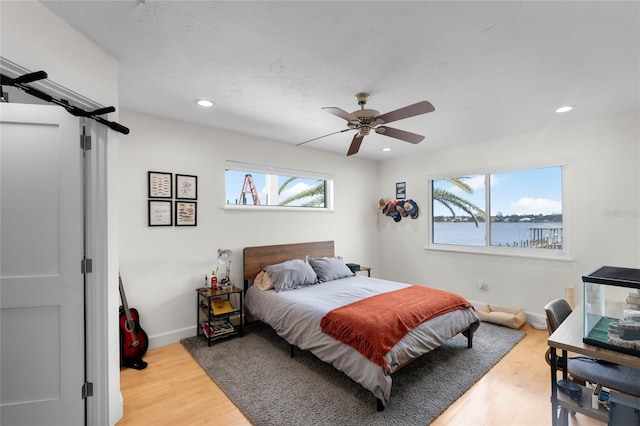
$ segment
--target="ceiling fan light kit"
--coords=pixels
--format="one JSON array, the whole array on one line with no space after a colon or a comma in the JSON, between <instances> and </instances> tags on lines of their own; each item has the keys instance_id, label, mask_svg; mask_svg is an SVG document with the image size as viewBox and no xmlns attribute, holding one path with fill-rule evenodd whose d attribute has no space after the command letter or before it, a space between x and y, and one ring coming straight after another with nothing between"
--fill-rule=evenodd
<instances>
[{"instance_id":1,"label":"ceiling fan light kit","mask_svg":"<svg viewBox=\"0 0 640 426\"><path fill-rule=\"evenodd\" d=\"M366 93L359 93L354 96L361 109L350 113L338 107L323 107L322 109L343 119L347 122L347 128L343 130L338 131L297 144L299 146L334 134L357 129L357 133L353 138L347 153L347 157L353 155L359 151L363 138L369 134L372 129L379 134L408 142L414 144L421 142L425 136L398 129L381 125L407 118L431 112L435 110L432 104L427 101L422 101L381 115L378 110L370 109L366 109L365 106L370 96Z\"/></svg>"}]
</instances>

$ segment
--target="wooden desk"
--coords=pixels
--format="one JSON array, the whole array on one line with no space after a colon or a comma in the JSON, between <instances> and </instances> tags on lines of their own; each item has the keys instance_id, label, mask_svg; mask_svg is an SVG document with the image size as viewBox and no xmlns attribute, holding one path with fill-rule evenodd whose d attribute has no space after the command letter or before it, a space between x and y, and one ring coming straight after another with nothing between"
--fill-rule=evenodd
<instances>
[{"instance_id":1,"label":"wooden desk","mask_svg":"<svg viewBox=\"0 0 640 426\"><path fill-rule=\"evenodd\" d=\"M633 368L640 369L640 357L629 355L583 343L583 330L582 305L578 305L573 311L548 339L548 344L551 348L551 386L552 418L554 426L558 424L558 420L562 420L564 425L568 424L568 411L575 411L600 420L606 423L608 419L608 412L591 408L591 396L583 391L583 406L581 407L563 394L559 396L557 386L557 349L561 350L565 366L568 351L589 356L598 359ZM560 419L558 419L557 412L559 407L563 408ZM563 380L567 378L566 368L563 372Z\"/></svg>"}]
</instances>

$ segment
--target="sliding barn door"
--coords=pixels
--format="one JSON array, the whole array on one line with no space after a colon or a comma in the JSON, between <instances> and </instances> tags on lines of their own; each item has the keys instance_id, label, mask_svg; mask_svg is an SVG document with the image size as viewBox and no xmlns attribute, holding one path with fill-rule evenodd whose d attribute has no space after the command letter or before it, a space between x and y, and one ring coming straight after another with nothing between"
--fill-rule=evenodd
<instances>
[{"instance_id":1,"label":"sliding barn door","mask_svg":"<svg viewBox=\"0 0 640 426\"><path fill-rule=\"evenodd\" d=\"M82 153L79 140L79 120L58 106L0 104L0 173L1 213L0 217L1 239L0 245L1 361L0 423L4 426L21 425L82 425L85 421L83 391L85 354L83 274L81 268L83 253L83 226Z\"/></svg>"}]
</instances>

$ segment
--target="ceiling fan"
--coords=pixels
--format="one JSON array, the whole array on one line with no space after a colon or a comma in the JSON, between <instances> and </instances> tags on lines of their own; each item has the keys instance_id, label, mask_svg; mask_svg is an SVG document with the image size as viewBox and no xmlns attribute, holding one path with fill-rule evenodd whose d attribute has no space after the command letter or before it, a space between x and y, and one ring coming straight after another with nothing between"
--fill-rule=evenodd
<instances>
[{"instance_id":1,"label":"ceiling fan","mask_svg":"<svg viewBox=\"0 0 640 426\"><path fill-rule=\"evenodd\" d=\"M356 154L359 150L364 136L368 135L372 129L379 134L391 137L415 144L421 142L424 138L424 136L398 129L385 126L385 124L414 116L431 112L435 110L432 104L427 101L423 101L386 113L381 115L378 111L371 109L365 109L366 102L369 98L369 94L365 93L359 93L354 96L362 109L350 113L338 107L324 107L322 109L347 121L347 128L342 130L299 143L298 146L335 134L345 132L351 130L357 130L357 134L353 138L347 154L349 156Z\"/></svg>"}]
</instances>

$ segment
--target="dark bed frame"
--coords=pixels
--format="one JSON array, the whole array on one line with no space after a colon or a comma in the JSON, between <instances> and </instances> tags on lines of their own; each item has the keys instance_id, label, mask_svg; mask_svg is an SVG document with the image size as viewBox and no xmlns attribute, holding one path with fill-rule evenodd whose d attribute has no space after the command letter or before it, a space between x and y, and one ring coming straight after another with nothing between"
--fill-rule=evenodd
<instances>
[{"instance_id":1,"label":"dark bed frame","mask_svg":"<svg viewBox=\"0 0 640 426\"><path fill-rule=\"evenodd\" d=\"M245 292L249 287L250 281L254 280L258 273L267 266L294 259L303 259L307 256L312 257L335 257L335 248L334 241L321 241L319 242L297 243L265 246L245 247L243 251L244 277L244 286ZM468 339L468 348L472 348L473 336L473 329L469 328L461 333ZM377 397L377 411L384 411L384 403ZM291 350L291 357L294 357L294 350L295 346L290 344Z\"/></svg>"}]
</instances>

